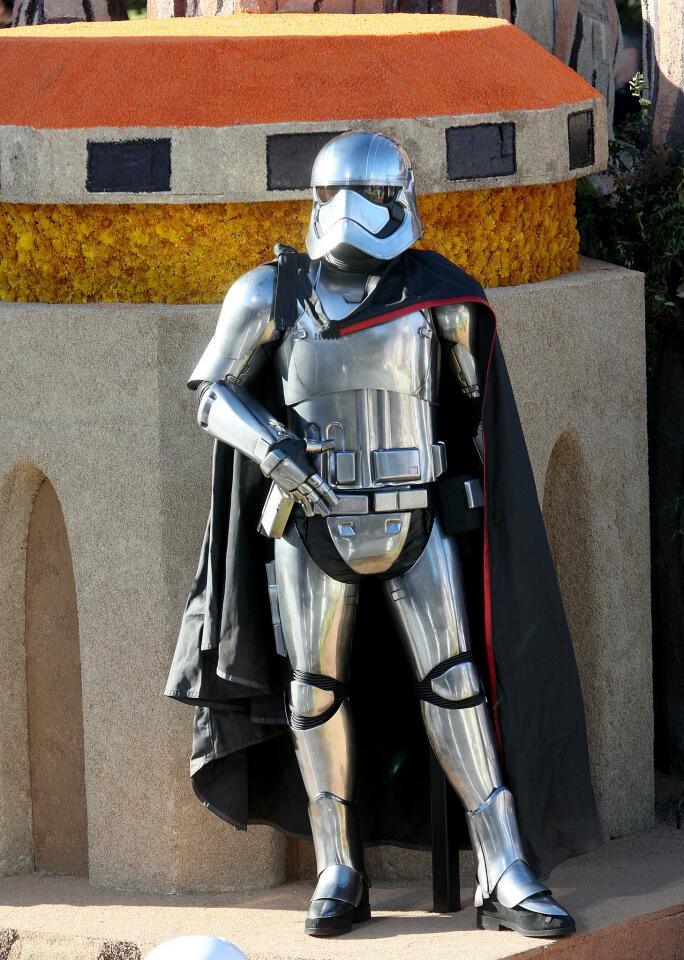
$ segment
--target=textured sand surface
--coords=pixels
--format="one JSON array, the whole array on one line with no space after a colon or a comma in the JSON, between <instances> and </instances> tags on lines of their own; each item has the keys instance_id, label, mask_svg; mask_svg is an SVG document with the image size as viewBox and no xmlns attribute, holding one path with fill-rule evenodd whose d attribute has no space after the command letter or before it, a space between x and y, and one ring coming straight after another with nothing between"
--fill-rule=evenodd
<instances>
[{"instance_id":1,"label":"textured sand surface","mask_svg":"<svg viewBox=\"0 0 684 960\"><path fill-rule=\"evenodd\" d=\"M164 897L99 889L80 879L32 875L0 880L0 928L16 929L20 937L9 954L9 960L48 957L52 960L96 960L105 942L122 942L137 945L143 954L154 945L172 937L198 933L217 935L235 942L251 960L361 960L420 958L428 960L494 960L550 945L548 940L531 940L510 932L476 931L472 905L455 914L430 914L430 890L428 884L375 885L370 893L374 919L335 941L311 939L303 934L303 916L312 887L309 883L288 884L263 892ZM580 933L588 933L684 903L684 831L661 827L643 834L609 842L599 851L561 864L550 879L555 895L574 913ZM682 945L682 912L670 909L660 923L648 928L642 919L633 929L605 931L595 956L619 960L647 954L629 953L625 945L651 942L662 960L678 958L675 931ZM470 902L468 889L464 885L464 902ZM579 937L575 942L578 949L587 942ZM572 953L574 960L584 955Z\"/></svg>"}]
</instances>

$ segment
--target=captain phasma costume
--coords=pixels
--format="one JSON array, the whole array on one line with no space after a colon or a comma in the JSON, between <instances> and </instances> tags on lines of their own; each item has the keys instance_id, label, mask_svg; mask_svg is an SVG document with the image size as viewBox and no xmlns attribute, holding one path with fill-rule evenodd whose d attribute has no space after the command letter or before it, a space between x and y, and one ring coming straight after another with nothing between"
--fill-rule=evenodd
<instances>
[{"instance_id":1,"label":"captain phasma costume","mask_svg":"<svg viewBox=\"0 0 684 960\"><path fill-rule=\"evenodd\" d=\"M278 642L287 659L286 713L306 794L319 876L304 927L312 935L340 934L371 915L357 812L356 742L349 693L352 636L359 597L371 580L384 595L394 629L405 649L430 744L467 813L467 825L477 864L475 900L479 927L512 929L534 936L561 936L574 930L573 920L539 879L530 861L546 866L597 843L598 834L587 768L581 701L555 583L539 597L531 596L542 578L529 564L550 562L538 544L522 559L504 565L495 540L516 541L516 522L543 538L526 456L522 468L532 515L514 489L517 451L504 441L486 488L484 618L491 672L489 691L511 718L500 738L509 769L504 778L492 717L473 652L457 540L447 532L455 504L461 517L482 507L481 475L461 469L462 450L444 443L455 425L439 413L440 382L451 377L466 405L456 418L480 451L515 403L493 387L482 431L484 364L507 384L489 308L479 285L437 254L410 249L422 232L408 155L392 139L370 132L352 132L335 137L319 152L312 171L313 207L307 238L308 259L291 252L240 277L227 293L216 331L189 381L199 396L198 422L233 459L223 474L214 460L214 507L167 694L198 705L194 759L197 791L214 810L234 822L250 819L284 824L254 798L269 787L262 768L270 766L274 792L288 780L280 758L247 763L244 815L221 810L220 789L229 790L229 777L202 788L203 771L257 740L252 729L274 731L267 717L244 707L258 683L239 664L246 629L262 614L259 602L224 586L254 552L251 514L256 470L271 484L259 528L273 539L268 581ZM566 726L547 711L536 723L558 728L562 746L551 743L554 731L526 729L538 702L560 704L568 691L572 721ZM388 689L388 657L374 670L375 714L405 710ZM196 648L213 655L210 684L224 683L225 709L197 670L187 668ZM566 818L576 832L545 860L534 831L561 837ZM541 632L563 634L558 647L539 657L531 618L542 622ZM521 838L509 776L520 789L528 844ZM546 699L523 689L528 677L540 669L540 686L553 687ZM575 767L546 781L546 745L551 768ZM227 500L228 536L215 511ZM492 651L491 632L511 634ZM439 497L440 483L451 477L451 495ZM567 675L554 687L553 667ZM374 726L361 731L364 741L373 737ZM505 665L509 646L518 660ZM226 747L226 728L236 742ZM509 514L497 518L497 504Z\"/></svg>"}]
</instances>

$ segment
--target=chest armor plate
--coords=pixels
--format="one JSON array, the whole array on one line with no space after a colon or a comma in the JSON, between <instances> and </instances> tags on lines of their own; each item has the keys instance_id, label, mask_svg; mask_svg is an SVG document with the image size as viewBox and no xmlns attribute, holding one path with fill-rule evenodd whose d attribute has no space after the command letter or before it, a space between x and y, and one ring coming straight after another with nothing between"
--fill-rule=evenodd
<instances>
[{"instance_id":1,"label":"chest armor plate","mask_svg":"<svg viewBox=\"0 0 684 960\"><path fill-rule=\"evenodd\" d=\"M336 452L322 456L318 465L325 478L337 488L370 488L432 482L445 467L443 446L434 441L435 405L438 391L439 343L429 311L416 311L402 317L334 340L322 340L317 322L304 313L278 349L276 360L291 428L304 437L335 440Z\"/></svg>"},{"instance_id":2,"label":"chest armor plate","mask_svg":"<svg viewBox=\"0 0 684 960\"><path fill-rule=\"evenodd\" d=\"M360 389L372 389L396 392L430 401L435 400L438 345L429 311L417 311L391 321L332 340L321 339L319 325L306 314L302 314L278 351L278 367L283 378L284 400L288 406L324 394Z\"/></svg>"}]
</instances>

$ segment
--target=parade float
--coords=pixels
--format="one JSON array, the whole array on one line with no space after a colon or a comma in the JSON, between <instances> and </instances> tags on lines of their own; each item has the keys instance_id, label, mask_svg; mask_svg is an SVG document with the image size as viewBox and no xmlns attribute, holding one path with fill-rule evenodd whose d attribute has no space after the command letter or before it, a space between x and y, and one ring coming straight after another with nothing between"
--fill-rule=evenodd
<instances>
[{"instance_id":1,"label":"parade float","mask_svg":"<svg viewBox=\"0 0 684 960\"><path fill-rule=\"evenodd\" d=\"M94 883L164 891L266 887L311 869L306 857L266 825L233 834L199 806L187 786L187 712L163 701L162 690L208 501L208 448L195 426L194 400L182 386L216 323L218 304L234 277L271 256L274 236L301 249L310 205L309 174L314 155L327 138L346 130L371 128L399 139L413 158L426 247L438 250L485 283L497 313L573 636L586 700L594 785L605 829L613 835L647 827L652 815L648 538L642 283L640 274L581 259L573 206L576 179L606 167L607 135L605 101L575 73L507 21L458 15L247 15L52 25L6 31L0 37L0 61L13 82L0 125L0 321L3 339L0 508L7 542L0 601L0 650L7 669L5 706L0 713L0 868L7 873L39 868L88 873ZM425 874L426 854L380 847L369 860L375 877ZM47 645L40 615L47 563L54 631ZM49 722L48 702L64 719L59 732ZM46 796L59 797L59 816L47 811ZM66 823L79 855L63 841Z\"/></svg>"}]
</instances>

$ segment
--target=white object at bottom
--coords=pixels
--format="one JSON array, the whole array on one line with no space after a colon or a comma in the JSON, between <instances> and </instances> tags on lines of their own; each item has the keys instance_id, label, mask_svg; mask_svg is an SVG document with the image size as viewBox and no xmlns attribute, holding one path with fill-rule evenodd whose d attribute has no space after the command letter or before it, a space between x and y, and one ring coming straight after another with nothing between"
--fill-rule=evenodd
<instances>
[{"instance_id":1,"label":"white object at bottom","mask_svg":"<svg viewBox=\"0 0 684 960\"><path fill-rule=\"evenodd\" d=\"M157 946L147 955L146 960L247 960L244 954L232 944L221 938L199 935L176 938L165 942Z\"/></svg>"}]
</instances>

